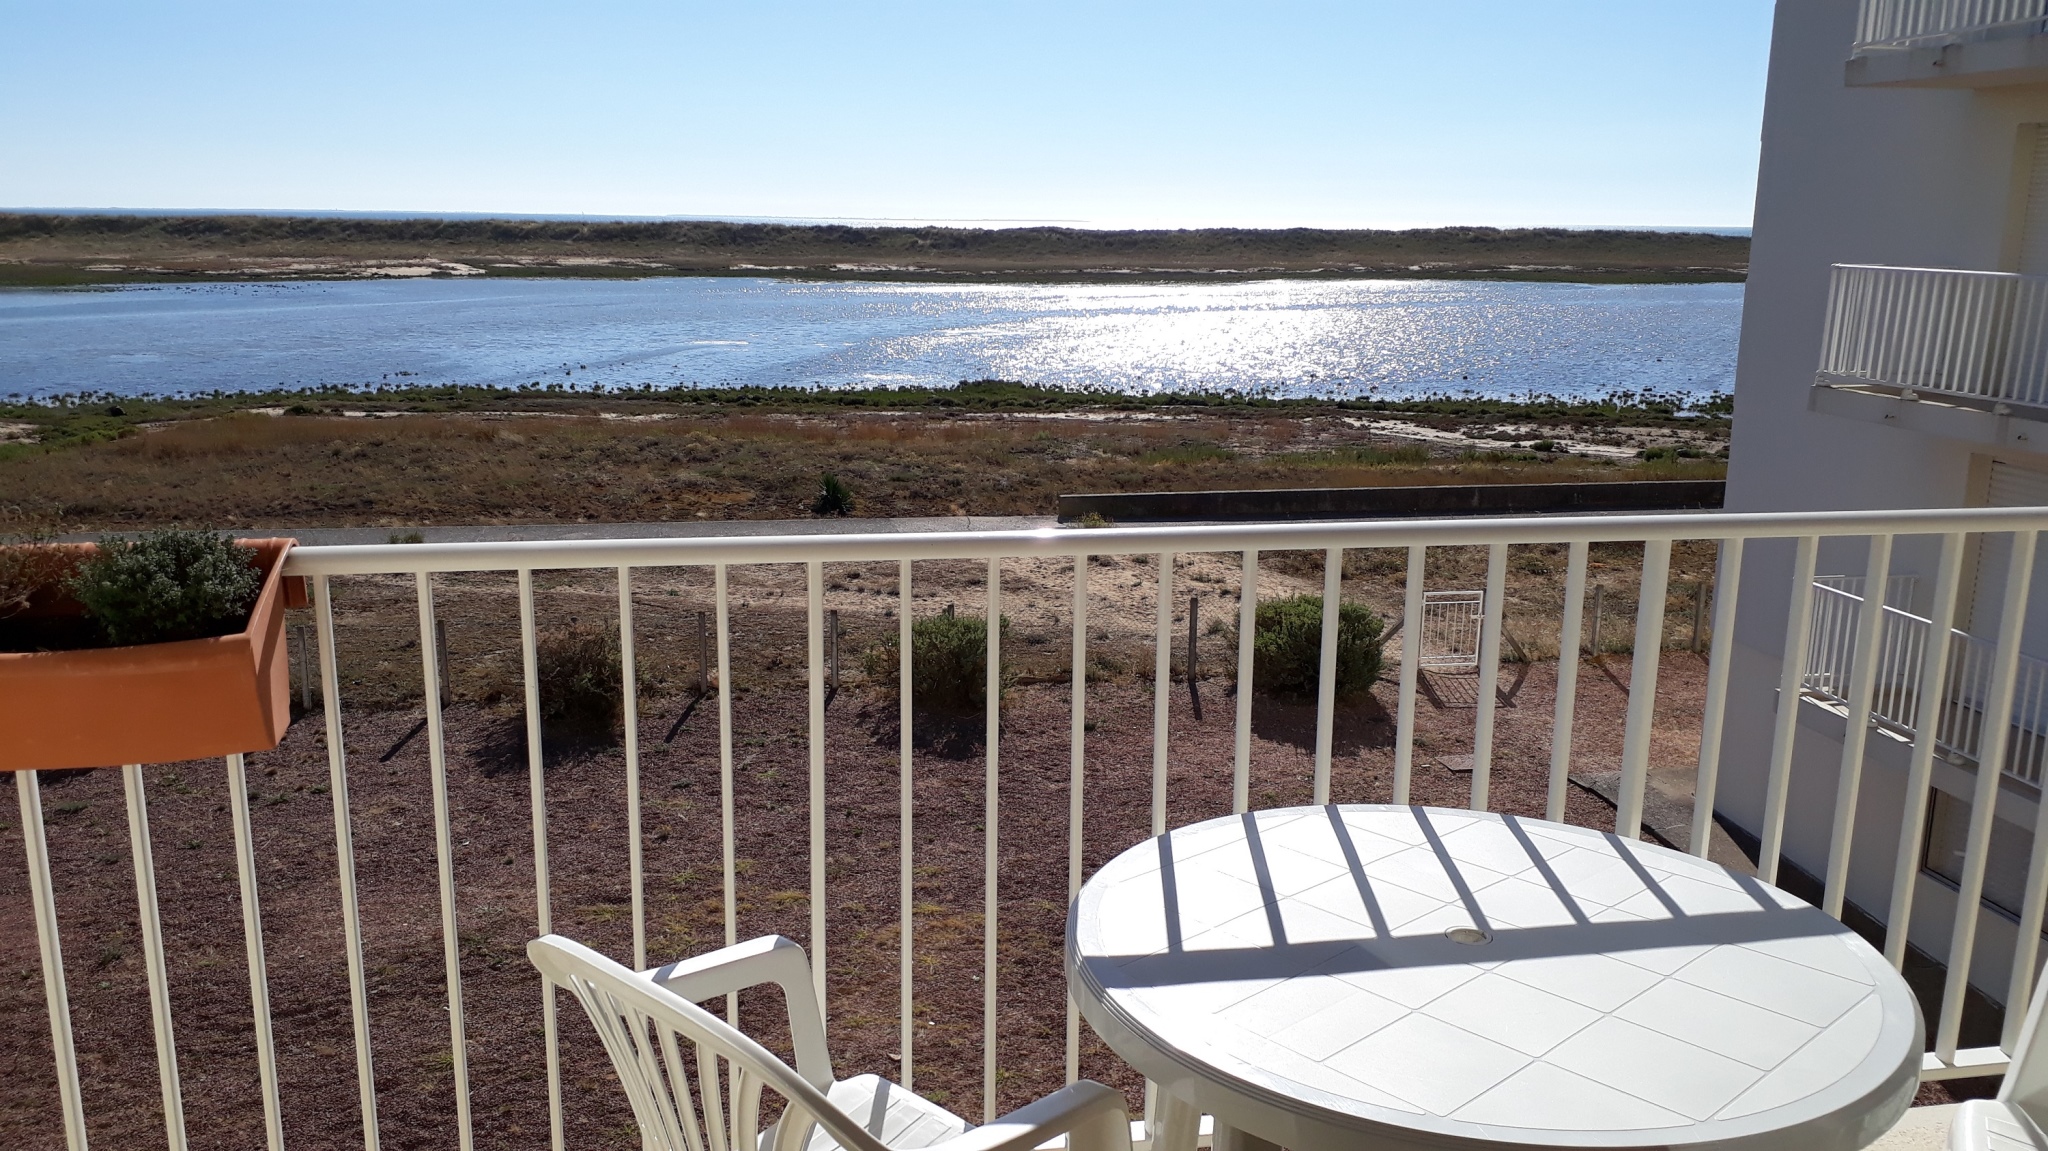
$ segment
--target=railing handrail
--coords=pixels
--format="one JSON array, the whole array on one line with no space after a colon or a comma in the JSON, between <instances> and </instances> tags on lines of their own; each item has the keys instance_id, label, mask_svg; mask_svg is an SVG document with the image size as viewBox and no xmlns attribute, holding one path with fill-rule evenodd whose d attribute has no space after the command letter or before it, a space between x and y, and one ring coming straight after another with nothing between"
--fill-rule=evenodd
<instances>
[{"instance_id":1,"label":"railing handrail","mask_svg":"<svg viewBox=\"0 0 2048 1151\"><path fill-rule=\"evenodd\" d=\"M1992 270L1966 269L1871 263L1837 263L1830 266L1834 269L1885 272L1899 272L1934 275L2020 280L2048 280L2048 276L2026 273Z\"/></svg>"},{"instance_id":2,"label":"railing handrail","mask_svg":"<svg viewBox=\"0 0 2048 1151\"><path fill-rule=\"evenodd\" d=\"M696 537L305 546L289 552L284 573L291 576L437 573L549 569L934 559L971 559L1155 552L1230 552L1354 547L1467 546L1509 542L1530 544L2005 532L2048 529L2048 507L1963 509L1489 517L1434 520L1382 520L1253 525L1199 525L816 535Z\"/></svg>"}]
</instances>

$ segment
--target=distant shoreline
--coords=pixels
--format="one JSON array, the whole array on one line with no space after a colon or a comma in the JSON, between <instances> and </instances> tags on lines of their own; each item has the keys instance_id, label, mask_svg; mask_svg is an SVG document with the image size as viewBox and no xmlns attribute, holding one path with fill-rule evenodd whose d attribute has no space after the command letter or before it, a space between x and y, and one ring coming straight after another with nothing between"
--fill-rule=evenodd
<instances>
[{"instance_id":1,"label":"distant shoreline","mask_svg":"<svg viewBox=\"0 0 2048 1151\"><path fill-rule=\"evenodd\" d=\"M1400 231L1304 229L1094 230L1070 228L879 227L702 221L592 222L515 219L395 219L333 216L0 214L0 286L51 287L154 283L403 278L639 278L669 276L765 276L806 279L947 282L1217 282L1281 278L1473 279L1597 283L1708 283L1746 280L1749 238L1715 233L1626 230L1447 228Z\"/></svg>"}]
</instances>

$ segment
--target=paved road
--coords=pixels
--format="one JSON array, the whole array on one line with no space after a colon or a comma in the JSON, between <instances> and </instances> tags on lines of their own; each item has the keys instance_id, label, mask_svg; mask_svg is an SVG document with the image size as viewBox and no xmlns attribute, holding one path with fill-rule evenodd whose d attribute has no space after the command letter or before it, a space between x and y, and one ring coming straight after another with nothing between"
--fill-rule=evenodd
<instances>
[{"instance_id":1,"label":"paved road","mask_svg":"<svg viewBox=\"0 0 2048 1151\"><path fill-rule=\"evenodd\" d=\"M734 520L719 521L697 520L650 523L588 523L544 525L318 528L280 527L230 531L235 538L295 537L302 545L354 545L392 542L393 535L418 531L424 542L497 542L523 540L564 540L685 537L1024 530L1059 526L1053 516L953 516L939 517ZM101 533L89 533L70 538L93 540L100 538Z\"/></svg>"}]
</instances>

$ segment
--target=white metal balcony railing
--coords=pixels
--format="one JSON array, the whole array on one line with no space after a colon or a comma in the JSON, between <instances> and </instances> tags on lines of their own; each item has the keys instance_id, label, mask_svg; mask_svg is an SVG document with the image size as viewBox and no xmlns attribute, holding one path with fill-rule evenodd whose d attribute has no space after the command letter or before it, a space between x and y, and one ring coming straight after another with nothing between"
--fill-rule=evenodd
<instances>
[{"instance_id":1,"label":"white metal balcony railing","mask_svg":"<svg viewBox=\"0 0 2048 1151\"><path fill-rule=\"evenodd\" d=\"M617 573L617 611L624 667L634 668L634 576L708 570L716 629L717 810L677 822L705 842L715 875L660 876L656 892L722 908L724 938L738 937L741 916L759 915L736 900L735 832L741 821L769 818L735 806L735 773L748 768L744 754L736 762L733 713L755 698L732 690L729 572L735 565L798 565L805 573L807 790L792 786L778 807L807 807L808 839L800 831L772 848L808 863L808 945L822 996L837 950L848 945L843 920L835 943L826 917L854 914L844 899L829 904L830 887L851 888L886 917L893 910L892 933L867 932L860 946L876 948L876 937L897 951L894 978L878 970L861 987L893 1005L897 1078L909 1082L928 1053L920 1045L919 994L934 995L916 961L918 852L952 850L955 857L974 859L966 845L919 840L914 823L910 671L913 576L920 560L986 562L985 618L1001 618L1005 561L1071 563L1071 703L1066 708L1071 774L1066 782L1065 889L1071 896L1084 878L1084 816L1092 777L1117 787L1117 776L1145 769L1129 762L1091 764L1089 731L1090 556L1152 555L1158 610L1151 703L1150 823L1154 834L1166 828L1174 554L1225 553L1256 578L1260 551L1325 551L1320 692L1315 705L1311 777L1314 803L1330 802L1335 751L1336 612L1345 548L1395 548L1407 553L1390 787L1345 800L1408 803L1417 780L1414 756L1427 549L1483 547L1487 561L1469 803L1488 810L1491 793L1504 592L1511 545L1556 545L1568 549L1544 816L1565 817L1590 545L1615 542L1642 544L1634 658L1630 670L1614 827L1629 837L1640 834L1674 541L1713 541L1720 548L1711 650L1704 691L1690 850L1704 854L1711 836L1745 545L1753 540L1786 540L1792 559L1780 698L1797 698L1808 671L1816 614L1816 559L1821 537L1868 540L1867 573L1881 583L1890 573L1894 535L1932 535L1940 539L1932 612L1938 619L1954 611L1967 533L2013 532L2003 617L2014 620L2025 610L2039 531L2048 528L2048 509L1502 518L1435 521L300 548L289 556L287 574L309 578L317 639L332 857L310 850L279 858L274 848L259 871L256 843L265 823L293 810L265 805L251 812L242 756L227 757L230 802L192 818L217 820L235 855L234 891L243 909L242 960L226 946L180 937L179 952L204 947L203 963L184 956L167 967L141 767L122 769L140 918L68 922L74 938L59 940L60 904L79 877L71 869L54 879L40 789L34 772L16 775L31 907L12 912L23 925L32 914L54 1063L52 1092L62 1115L50 1115L47 1130L65 1130L71 1148L83 1148L93 1107L81 1088L64 944L89 957L114 937L143 954L144 970L133 976L138 1011L145 995L153 1021L163 1120L172 1148L184 1146L185 1098L173 1021L173 973L185 982L224 962L247 966L250 1026L234 1042L253 1047L259 1074L244 1087L252 1104L259 1093L269 1148L281 1149L285 1107L321 1112L330 1140L349 1143L358 1129L366 1151L377 1151L385 1128L378 1110L418 1107L426 1097L468 1149L478 1117L502 1112L506 1092L521 1085L470 1078L476 1043L463 1012L463 982L481 972L458 917L482 914L474 904L460 906L457 870L471 883L498 859L478 860L452 830L445 719L436 657L436 577L444 590L457 578L449 573L505 573L516 577L530 828L473 828L465 833L531 836L534 870L532 917L503 906L489 909L522 931L550 931L558 905L551 886L550 825L572 833L592 820L594 804L623 813L628 856L617 864L620 915L630 915L630 945L616 946L637 968L646 966L650 944L646 817L637 692L627 687L623 787L616 794L557 796L551 813L537 687L535 570ZM849 798L827 775L825 565L894 565L895 601L888 603L900 628L900 793L890 815L897 825L866 841L877 846L850 869L827 868L827 800L885 802L867 794ZM334 588L412 586L430 788L432 834L422 818L350 800L351 780L368 788L393 773L345 747ZM998 756L1004 745L998 688L1000 629L990 628L982 795L977 809L964 777L948 783L948 807L974 809L983 883L979 993L981 1091L952 1105L962 1112L993 1113L999 1072L999 995L1003 1004L1029 990L1004 982L1001 948L1020 946L997 933L998 895L1026 878L1004 868ZM394 851L418 855L420 909L407 920L424 933L433 921L425 871L429 840L438 878L439 952L445 968L446 999L399 1005L378 993L385 977L365 959L365 921L357 882L359 827L395 846L360 858L387 878ZM332 1019L334 1046L317 1054L327 1074L343 1081L353 1063L354 1097L340 1083L318 1094L287 1099L280 1083L259 890L277 884L326 887L318 876L333 859L339 896L317 930L296 919L301 935L279 935L274 924L271 956L295 960L312 951L331 963L302 974L292 989L302 1023L306 1013ZM1972 820L1947 962L1946 984L1924 1074L1936 1078L2002 1072L2024 1013L2007 1012L2001 1047L1958 1050L1992 819ZM1853 845L1893 863L1886 957L1902 965L1907 955L1907 930L1919 869L1913 848L1924 833L1939 695L1923 692L1910 708L1915 741L1899 843ZM1917 654L1922 671L1949 667L1954 632L1932 629L1917 653L1852 645L1836 689L1852 715L1903 710L1877 689L1881 667L1910 663ZM373 1037L395 1011L434 1017L449 1045L439 1057L447 1062L430 1079L380 1083ZM1785 844L1798 708L1779 708L1763 794L1759 879L1776 881ZM1252 622L1257 578L1245 579L1241 589L1233 751L1228 768L1231 809L1252 807ZM1850 723L1843 751L1846 803L1836 803L1826 860L1822 908L1842 915L1865 723ZM2048 836L2037 841L2005 1003L2025 1003L2031 991L2043 908L2048 907ZM538 997L544 1036L547 1108L553 1147L564 1146L564 1090L582 1091L575 1079L565 1085L554 995ZM2011 714L2019 684L2018 628L2001 629L1981 696L1985 714ZM1984 761L2004 761L2013 736L2011 725L1994 724L1977 737ZM1078 1074L1081 1033L1071 1004L1066 1008L1065 1075ZM1997 773L1979 773L1974 809L1989 813L1998 796ZM101 985L125 974L73 959L72 972ZM194 996L220 1026L219 997L231 982ZM876 865L896 854L894 908ZM16 1068L32 1067L21 1037L29 1032L27 1015L15 1033ZM1013 732L1010 738L1041 749L1053 732ZM1051 1037L1060 1034L1055 1017L1032 1022L1029 1031ZM203 1072L210 1055L186 1053L186 1066ZM1872 604L1863 604L1861 634L1871 634ZM963 1058L974 1048L961 1042L951 1058ZM888 1028L887 1015L861 1027ZM132 1029L122 1033L134 1060Z\"/></svg>"},{"instance_id":2,"label":"white metal balcony railing","mask_svg":"<svg viewBox=\"0 0 2048 1151\"><path fill-rule=\"evenodd\" d=\"M1938 710L1933 735L1935 748L1952 761L1981 762L1997 646L1959 629L1950 629L1948 663L1930 703ZM1919 724L1931 620L1887 604L1882 610L1870 707L1871 718L1894 733L1911 739ZM1853 680L1864 597L1823 580L1816 582L1805 691L1846 707ZM2019 656L2002 771L2037 788L2040 784L2044 752L2048 752L2048 661Z\"/></svg>"},{"instance_id":3,"label":"white metal balcony railing","mask_svg":"<svg viewBox=\"0 0 2048 1151\"><path fill-rule=\"evenodd\" d=\"M1862 0L1852 51L1859 53L1875 49L1909 47L1967 39L2031 25L2039 28L2048 12L2042 0Z\"/></svg>"},{"instance_id":4,"label":"white metal balcony railing","mask_svg":"<svg viewBox=\"0 0 2048 1151\"><path fill-rule=\"evenodd\" d=\"M1986 272L1861 265L1835 265L1816 383L1827 385L1877 386L1912 394L1924 392L1994 410L2001 405L2048 407L2048 277Z\"/></svg>"}]
</instances>

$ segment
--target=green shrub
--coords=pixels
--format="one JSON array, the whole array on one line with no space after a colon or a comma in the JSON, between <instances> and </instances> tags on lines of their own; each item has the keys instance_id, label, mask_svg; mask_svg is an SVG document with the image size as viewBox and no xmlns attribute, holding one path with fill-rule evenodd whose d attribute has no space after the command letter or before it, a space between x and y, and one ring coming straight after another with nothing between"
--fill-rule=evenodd
<instances>
[{"instance_id":1,"label":"green shrub","mask_svg":"<svg viewBox=\"0 0 2048 1151\"><path fill-rule=\"evenodd\" d=\"M131 540L103 539L95 556L81 565L66 585L109 644L125 645L175 641L229 634L244 627L261 587L262 574L254 561L255 553L232 542L227 536L205 531L170 529L151 532Z\"/></svg>"},{"instance_id":2,"label":"green shrub","mask_svg":"<svg viewBox=\"0 0 2048 1151\"><path fill-rule=\"evenodd\" d=\"M829 473L822 476L818 493L811 507L813 514L822 516L829 515L847 516L853 512L854 498L850 488L835 475Z\"/></svg>"},{"instance_id":3,"label":"green shrub","mask_svg":"<svg viewBox=\"0 0 2048 1151\"><path fill-rule=\"evenodd\" d=\"M984 710L986 703L987 647L986 622L983 618L942 614L912 621L912 694L916 704L937 711L966 713ZM892 690L899 682L898 636L891 634L863 655L863 669L871 683ZM1007 657L1000 662L1001 684L1005 690L1015 678ZM1001 623L1004 640L1010 635L1010 622L1006 617Z\"/></svg>"},{"instance_id":4,"label":"green shrub","mask_svg":"<svg viewBox=\"0 0 2048 1151\"><path fill-rule=\"evenodd\" d=\"M1260 601L1256 609L1253 679L1257 689L1280 696L1313 697L1319 686L1323 609L1320 595L1303 594ZM1364 605L1344 603L1339 605L1336 692L1340 698L1368 690L1382 671L1381 636L1384 622Z\"/></svg>"},{"instance_id":5,"label":"green shrub","mask_svg":"<svg viewBox=\"0 0 2048 1151\"><path fill-rule=\"evenodd\" d=\"M537 641L536 652L541 717L545 727L588 732L609 732L619 725L623 716L621 650L613 630L573 624L567 629L544 633Z\"/></svg>"}]
</instances>

